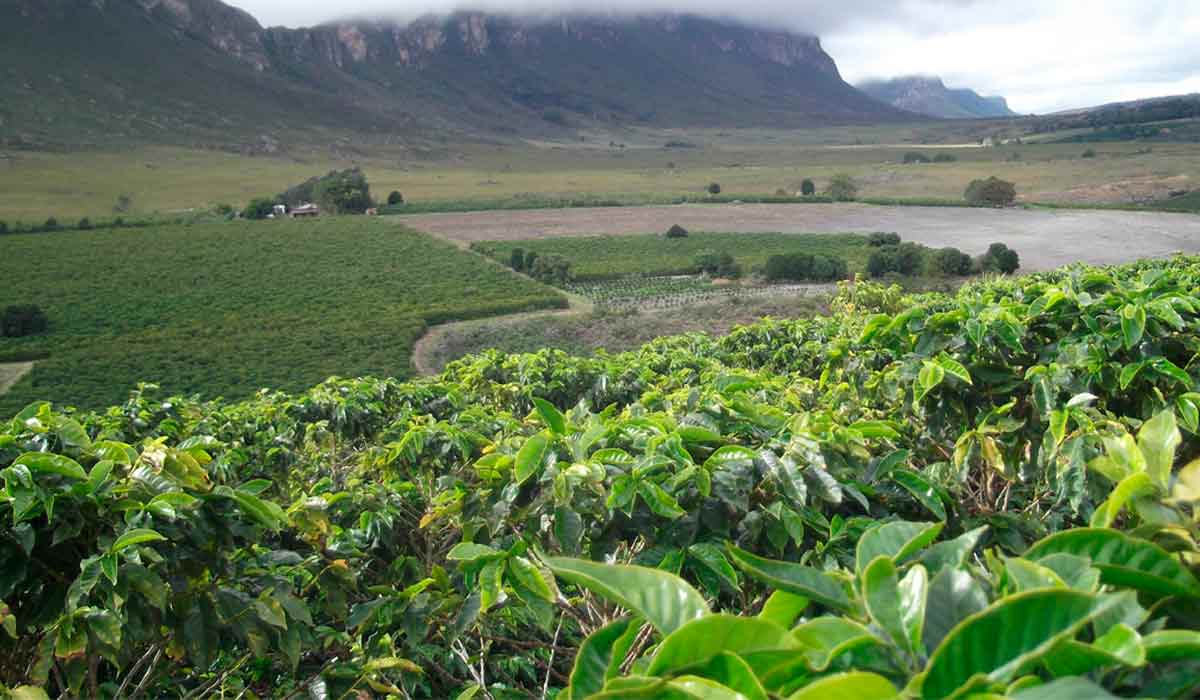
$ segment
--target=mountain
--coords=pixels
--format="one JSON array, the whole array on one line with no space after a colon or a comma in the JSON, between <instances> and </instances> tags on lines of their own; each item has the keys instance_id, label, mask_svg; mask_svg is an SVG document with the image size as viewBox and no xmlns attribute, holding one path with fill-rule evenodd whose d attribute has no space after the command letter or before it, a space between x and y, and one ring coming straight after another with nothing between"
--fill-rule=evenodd
<instances>
[{"instance_id":1,"label":"mountain","mask_svg":"<svg viewBox=\"0 0 1200 700\"><path fill-rule=\"evenodd\" d=\"M985 97L969 89L950 89L939 77L911 76L882 81L873 81L860 84L859 89L887 104L902 109L933 117L955 119L1008 117L1018 115L1010 110L1004 97Z\"/></svg>"},{"instance_id":2,"label":"mountain","mask_svg":"<svg viewBox=\"0 0 1200 700\"><path fill-rule=\"evenodd\" d=\"M409 22L353 21L300 29L264 28L251 15L214 0L3 0L0 9L0 137L9 145L82 145L114 138L203 144L271 144L287 129L331 128L406 140L452 133L469 137L565 133L569 128L600 125L803 127L828 124L913 120L913 115L877 102L846 83L817 37L763 29L688 15L515 17L466 12Z\"/></svg>"}]
</instances>

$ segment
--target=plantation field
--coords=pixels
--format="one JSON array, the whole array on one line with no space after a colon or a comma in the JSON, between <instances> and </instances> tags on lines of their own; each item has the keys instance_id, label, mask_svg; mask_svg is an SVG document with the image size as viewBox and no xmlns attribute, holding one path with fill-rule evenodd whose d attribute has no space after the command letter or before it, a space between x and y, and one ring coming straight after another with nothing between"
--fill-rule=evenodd
<instances>
[{"instance_id":1,"label":"plantation field","mask_svg":"<svg viewBox=\"0 0 1200 700\"><path fill-rule=\"evenodd\" d=\"M1003 242L1020 254L1022 270L1049 270L1072 263L1115 264L1147 257L1162 257L1177 252L1200 252L1200 215L1173 213L1067 209L1002 209L904 206L892 207L853 203L830 204L753 204L653 206L551 211L546 210L436 214L396 217L408 226L465 244L481 241L508 241L664 232L675 223L691 231L781 232L785 233L898 232L903 239L936 248L952 245L971 255L981 255L992 242Z\"/></svg>"},{"instance_id":2,"label":"plantation field","mask_svg":"<svg viewBox=\"0 0 1200 700\"><path fill-rule=\"evenodd\" d=\"M632 129L614 133L584 133L583 141L533 142L416 147L349 141L323 133L283 143L278 153L251 155L167 147L69 153L0 151L0 221L42 222L51 215L63 220L109 216L118 196L128 194L133 202L127 215L173 215L225 203L241 206L253 196L270 194L329 170L361 165L381 199L392 189L401 191L415 208L472 209L529 205L545 198L608 199L627 204L663 203L682 196L701 196L708 183L718 182L729 197L770 196L780 189L793 194L808 177L821 189L834 174L845 172L857 179L862 197L959 200L970 180L994 175L1016 183L1021 200L1079 203L1120 203L1148 197L1165 197L1170 191L1200 188L1200 144L1159 144L1119 143L1096 145L1097 159L1081 159L1084 144L1031 144L977 149L978 139L997 130L985 124L932 124L919 127L847 128L798 131L744 130L651 131ZM929 153L952 152L957 163L901 165L905 152L924 148ZM672 140L693 143L694 148L666 148Z\"/></svg>"},{"instance_id":3,"label":"plantation field","mask_svg":"<svg viewBox=\"0 0 1200 700\"><path fill-rule=\"evenodd\" d=\"M263 387L298 390L332 375L406 376L410 371L410 349L429 323L567 305L560 293L435 239L389 222L359 217L303 221L251 222L0 236L0 304L37 303L48 315L51 329L44 335L0 339L0 360L40 358L32 371L0 398L0 413L11 412L37 398L91 408L119 402L138 381L154 381L168 391L237 398Z\"/></svg>"},{"instance_id":4,"label":"plantation field","mask_svg":"<svg viewBox=\"0 0 1200 700\"><path fill-rule=\"evenodd\" d=\"M400 697L415 700L816 700L827 698L886 700L1189 700L1200 692L1200 321L1200 256L975 280L952 293L912 294L870 282L840 285L823 314L738 327L719 337L694 332L655 340L624 353L575 357L556 349L468 356L434 377L334 379L297 394L262 393L240 401L203 402L150 390L96 414L39 402L0 423L0 689L17 697L326 698ZM305 285L272 283L274 258L257 257L258 273L310 311L309 293L412 297L360 267L347 246L329 245L325 254L355 275L318 274ZM164 263L142 239L142 249L94 261L103 278L170 291L209 272L202 261L169 277L135 258ZM420 281L386 265L387 242L408 241L403 253L429 252L430 240L383 226L354 231L385 277ZM314 228L230 229L251 242L314 248ZM97 276L55 263L65 288ZM249 257L259 248L222 237L225 247ZM202 242L221 236L193 228Z\"/></svg>"},{"instance_id":5,"label":"plantation field","mask_svg":"<svg viewBox=\"0 0 1200 700\"><path fill-rule=\"evenodd\" d=\"M695 258L704 251L727 252L748 272L762 268L771 255L802 252L845 259L852 271L864 271L870 248L866 237L858 234L816 235L801 235L770 233L736 233L694 232L683 238L667 238L662 235L591 236L502 241L486 241L473 244L472 248L506 264L513 249L520 249L540 255L557 254L571 262L571 272L577 281L608 280L636 275L647 276L687 275L697 272Z\"/></svg>"}]
</instances>

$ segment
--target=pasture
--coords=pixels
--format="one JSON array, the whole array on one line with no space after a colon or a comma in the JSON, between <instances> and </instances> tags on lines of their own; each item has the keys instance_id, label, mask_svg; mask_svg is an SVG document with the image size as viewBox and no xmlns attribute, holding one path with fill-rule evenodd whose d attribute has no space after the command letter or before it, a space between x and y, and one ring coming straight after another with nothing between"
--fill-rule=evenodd
<instances>
[{"instance_id":1,"label":"pasture","mask_svg":"<svg viewBox=\"0 0 1200 700\"><path fill-rule=\"evenodd\" d=\"M239 207L255 196L274 193L318 173L359 165L367 174L378 198L398 189L415 208L474 209L524 205L540 198L612 199L627 204L661 203L676 197L699 196L710 182L721 183L724 194L735 198L795 192L808 177L821 189L835 173L848 173L857 180L862 197L959 200L970 180L994 175L1016 183L1022 202L1123 203L1199 187L1200 149L1196 144L1095 143L1096 159L1081 159L1085 145L1044 143L973 148L988 131L984 125L930 124L919 127L831 128L800 132L761 130L702 130L676 131L625 129L612 133L584 133L575 141L402 145L348 140L328 133L281 139L280 151L255 155L174 147L136 147L125 150L60 153L0 150L0 221L39 222L52 215L63 221L110 216L119 195L130 196L128 216L177 215L226 203ZM909 150L954 154L957 162L917 165L900 163ZM689 148L666 148L673 141L694 144Z\"/></svg>"},{"instance_id":2,"label":"pasture","mask_svg":"<svg viewBox=\"0 0 1200 700\"><path fill-rule=\"evenodd\" d=\"M0 339L0 361L43 358L0 399L0 413L11 414L34 399L91 408L120 403L140 381L154 381L167 392L240 399L263 387L298 391L333 375L408 376L412 345L431 323L566 306L566 299L558 292L448 244L390 222L359 217L302 221L248 222L0 236L0 306L34 302L46 312L51 326L45 335Z\"/></svg>"}]
</instances>

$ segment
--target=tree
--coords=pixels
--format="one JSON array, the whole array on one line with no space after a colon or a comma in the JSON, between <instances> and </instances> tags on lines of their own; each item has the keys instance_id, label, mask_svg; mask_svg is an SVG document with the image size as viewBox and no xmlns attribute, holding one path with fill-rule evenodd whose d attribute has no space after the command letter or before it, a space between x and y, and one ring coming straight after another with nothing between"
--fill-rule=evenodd
<instances>
[{"instance_id":1,"label":"tree","mask_svg":"<svg viewBox=\"0 0 1200 700\"><path fill-rule=\"evenodd\" d=\"M387 200L387 205L392 206L400 205L404 203L404 199L402 195L399 191L394 191L388 194Z\"/></svg>"},{"instance_id":2,"label":"tree","mask_svg":"<svg viewBox=\"0 0 1200 700\"><path fill-rule=\"evenodd\" d=\"M857 198L858 191L858 187L854 180L847 174L838 174L833 176L828 187L828 193L831 198L836 201L852 201Z\"/></svg>"},{"instance_id":3,"label":"tree","mask_svg":"<svg viewBox=\"0 0 1200 700\"><path fill-rule=\"evenodd\" d=\"M526 252L524 264L524 270L527 272L532 272L535 263L539 256L537 252L531 250L531 251Z\"/></svg>"},{"instance_id":4,"label":"tree","mask_svg":"<svg viewBox=\"0 0 1200 700\"><path fill-rule=\"evenodd\" d=\"M666 233L666 238L684 238L688 236L688 230L677 224L675 224L670 227Z\"/></svg>"},{"instance_id":5,"label":"tree","mask_svg":"<svg viewBox=\"0 0 1200 700\"><path fill-rule=\"evenodd\" d=\"M511 251L510 258L510 267L517 271L523 271L525 268L525 251L521 248L515 248Z\"/></svg>"},{"instance_id":6,"label":"tree","mask_svg":"<svg viewBox=\"0 0 1200 700\"><path fill-rule=\"evenodd\" d=\"M0 221L0 235L8 234L9 230L8 225L5 221Z\"/></svg>"},{"instance_id":7,"label":"tree","mask_svg":"<svg viewBox=\"0 0 1200 700\"><path fill-rule=\"evenodd\" d=\"M801 184L801 192L803 196L813 196L816 192L815 183L810 179L805 178Z\"/></svg>"},{"instance_id":8,"label":"tree","mask_svg":"<svg viewBox=\"0 0 1200 700\"><path fill-rule=\"evenodd\" d=\"M77 230L89 230L93 228L93 225L88 217L82 217L77 223Z\"/></svg>"},{"instance_id":9,"label":"tree","mask_svg":"<svg viewBox=\"0 0 1200 700\"><path fill-rule=\"evenodd\" d=\"M967 202L974 205L989 205L999 207L1011 205L1016 199L1015 184L1000 179L993 176L985 180L975 180L970 183L965 192L964 196Z\"/></svg>"},{"instance_id":10,"label":"tree","mask_svg":"<svg viewBox=\"0 0 1200 700\"><path fill-rule=\"evenodd\" d=\"M896 233L875 232L868 235L868 244L872 247L879 247L891 245L899 245L901 242L901 237Z\"/></svg>"},{"instance_id":11,"label":"tree","mask_svg":"<svg viewBox=\"0 0 1200 700\"><path fill-rule=\"evenodd\" d=\"M1097 157L1097 154L1095 150L1091 148L1088 148L1082 153L1081 158L1088 159L1093 159Z\"/></svg>"},{"instance_id":12,"label":"tree","mask_svg":"<svg viewBox=\"0 0 1200 700\"><path fill-rule=\"evenodd\" d=\"M1019 257L1016 251L1012 250L1002 243L992 243L979 261L982 271L1005 274L1010 274L1019 269Z\"/></svg>"},{"instance_id":13,"label":"tree","mask_svg":"<svg viewBox=\"0 0 1200 700\"><path fill-rule=\"evenodd\" d=\"M60 225L55 217L49 217L44 223L42 227L44 231L56 231L60 229Z\"/></svg>"},{"instance_id":14,"label":"tree","mask_svg":"<svg viewBox=\"0 0 1200 700\"><path fill-rule=\"evenodd\" d=\"M117 198L112 209L114 213L126 213L132 208L132 195L124 193L122 193Z\"/></svg>"},{"instance_id":15,"label":"tree","mask_svg":"<svg viewBox=\"0 0 1200 700\"><path fill-rule=\"evenodd\" d=\"M953 247L945 247L934 252L930 262L932 270L941 274L951 276L965 276L971 273L973 265L972 257Z\"/></svg>"},{"instance_id":16,"label":"tree","mask_svg":"<svg viewBox=\"0 0 1200 700\"><path fill-rule=\"evenodd\" d=\"M336 173L332 173L319 181L314 189L314 199L322 208L341 214L361 214L374 205L366 178L362 171L356 168Z\"/></svg>"},{"instance_id":17,"label":"tree","mask_svg":"<svg viewBox=\"0 0 1200 700\"><path fill-rule=\"evenodd\" d=\"M6 308L0 320L0 335L12 338L22 337L45 332L48 326L47 317L38 306L30 304L11 305Z\"/></svg>"},{"instance_id":18,"label":"tree","mask_svg":"<svg viewBox=\"0 0 1200 700\"><path fill-rule=\"evenodd\" d=\"M529 272L532 277L541 281L553 284L566 284L571 280L570 263L565 257L557 254L548 254L536 258L533 265L529 268Z\"/></svg>"},{"instance_id":19,"label":"tree","mask_svg":"<svg viewBox=\"0 0 1200 700\"><path fill-rule=\"evenodd\" d=\"M708 185L706 189L707 193L714 196L720 194L722 190L719 183L713 182Z\"/></svg>"},{"instance_id":20,"label":"tree","mask_svg":"<svg viewBox=\"0 0 1200 700\"><path fill-rule=\"evenodd\" d=\"M904 154L902 161L903 164L925 164L930 162L930 158L921 152L911 151Z\"/></svg>"},{"instance_id":21,"label":"tree","mask_svg":"<svg viewBox=\"0 0 1200 700\"><path fill-rule=\"evenodd\" d=\"M260 197L251 200L242 212L244 218L252 220L260 220L265 219L273 213L276 200L272 198Z\"/></svg>"}]
</instances>

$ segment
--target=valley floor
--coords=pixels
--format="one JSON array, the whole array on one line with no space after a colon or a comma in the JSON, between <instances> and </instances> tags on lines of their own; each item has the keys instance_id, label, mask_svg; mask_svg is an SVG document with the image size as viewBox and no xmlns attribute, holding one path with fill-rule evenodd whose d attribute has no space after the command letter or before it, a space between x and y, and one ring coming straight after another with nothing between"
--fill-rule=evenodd
<instances>
[{"instance_id":1,"label":"valley floor","mask_svg":"<svg viewBox=\"0 0 1200 700\"><path fill-rule=\"evenodd\" d=\"M1003 242L1020 253L1023 271L1049 270L1075 262L1103 265L1171 255L1176 252L1200 253L1200 215L1102 210L949 208L945 207L896 207L848 203L844 204L776 204L682 205L581 209L503 211L413 215L396 217L411 228L459 242L609 234L639 234L662 232L675 223L693 231L816 233L885 231L899 233L903 239L934 247L955 246L970 254L983 253L991 242Z\"/></svg>"}]
</instances>

